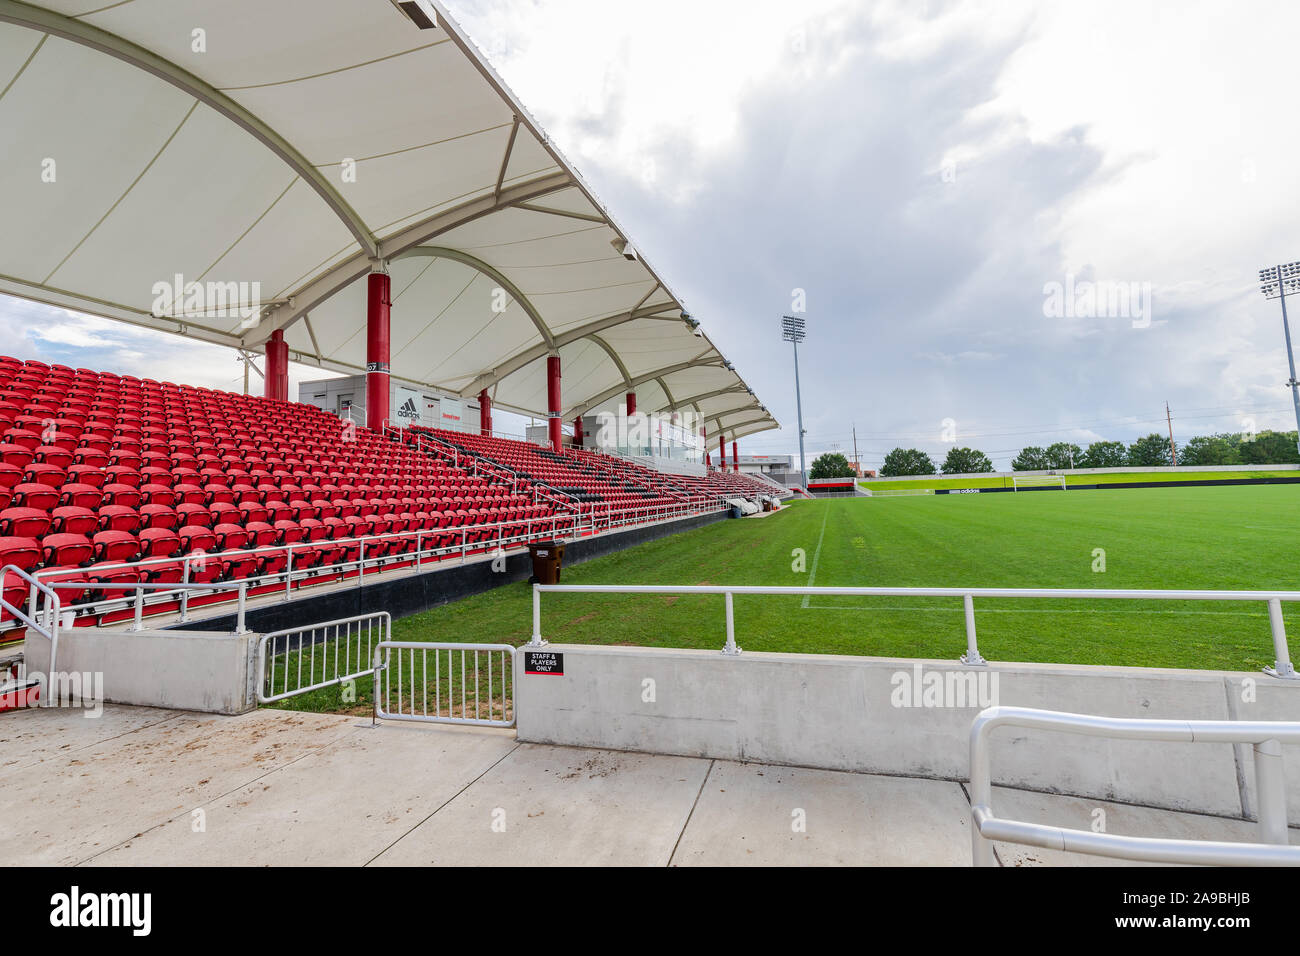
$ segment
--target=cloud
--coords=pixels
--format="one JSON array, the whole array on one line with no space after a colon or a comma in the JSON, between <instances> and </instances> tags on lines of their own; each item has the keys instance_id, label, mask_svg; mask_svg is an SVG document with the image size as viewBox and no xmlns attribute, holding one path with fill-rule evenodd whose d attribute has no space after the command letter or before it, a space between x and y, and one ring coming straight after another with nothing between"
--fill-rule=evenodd
<instances>
[{"instance_id":1,"label":"cloud","mask_svg":"<svg viewBox=\"0 0 1300 956\"><path fill-rule=\"evenodd\" d=\"M1160 426L1169 400L1178 436L1243 427L1292 427L1277 303L1263 301L1252 283L1259 266L1300 257L1290 213L1300 195L1293 163L1300 131L1272 117L1273 102L1258 92L1289 87L1289 39L1300 19L1293 4L1264 2L1248 11L1211 2L1178 5L911 2L665 0L640 12L578 0L461 0L451 10L624 226L785 428L742 439L742 452L787 453L797 449L792 355L778 328L797 288L807 295L809 337L800 354L808 450L850 449L855 425L869 465L904 442L942 456L941 421L955 419L960 443L979 446L1004 466L1023 444L1134 438ZM239 389L243 372L229 350L0 299L0 333L16 354ZM1069 277L1150 285L1151 322L1140 328L1126 315L1054 318L1044 314L1044 285ZM326 377L294 366L291 377Z\"/></svg>"},{"instance_id":2,"label":"cloud","mask_svg":"<svg viewBox=\"0 0 1300 956\"><path fill-rule=\"evenodd\" d=\"M868 436L868 462L906 439L941 454L940 421L950 417L982 441L1004 466L1020 444L1132 438L1152 430L1171 401L1177 431L1236 429L1251 409L1263 426L1290 427L1282 344L1273 310L1251 286L1256 268L1280 255L1299 185L1285 170L1298 135L1285 129L1271 142L1255 90L1285 87L1285 28L1259 37L1256 19L1209 3L1178 11L1125 4L820 4L810 8L717 4L700 20L695 5L666 0L650 25L591 20L569 0L525 7L493 0L456 6L472 35L509 36L494 62L554 135L785 428L741 440L755 453L795 451L793 367L777 326L797 287L807 294L809 338L799 352L809 453L851 444L853 423ZM1069 275L1151 286L1151 322L1139 329L1127 315L1056 319L1043 316L1044 284ZM1270 23L1298 25L1293 9L1274 3ZM1210 49L1220 68L1207 72L1197 51Z\"/></svg>"}]
</instances>

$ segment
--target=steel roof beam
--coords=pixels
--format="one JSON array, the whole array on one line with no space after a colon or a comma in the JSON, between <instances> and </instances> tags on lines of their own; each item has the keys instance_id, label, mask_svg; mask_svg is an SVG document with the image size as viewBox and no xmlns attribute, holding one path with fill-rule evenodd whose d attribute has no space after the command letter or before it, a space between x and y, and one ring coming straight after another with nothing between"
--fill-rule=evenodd
<instances>
[{"instance_id":1,"label":"steel roof beam","mask_svg":"<svg viewBox=\"0 0 1300 956\"><path fill-rule=\"evenodd\" d=\"M377 240L361 218L319 170L282 137L254 114L214 87L170 61L125 39L80 20L11 0L0 0L0 20L61 38L106 54L152 74L221 114L246 131L274 153L316 192L348 229L367 256L374 256L378 249Z\"/></svg>"}]
</instances>

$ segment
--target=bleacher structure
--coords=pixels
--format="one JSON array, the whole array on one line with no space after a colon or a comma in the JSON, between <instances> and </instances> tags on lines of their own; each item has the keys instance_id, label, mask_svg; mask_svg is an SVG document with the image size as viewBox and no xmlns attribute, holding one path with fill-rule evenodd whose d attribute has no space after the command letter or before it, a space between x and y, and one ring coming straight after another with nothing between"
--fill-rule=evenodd
<instances>
[{"instance_id":1,"label":"bleacher structure","mask_svg":"<svg viewBox=\"0 0 1300 956\"><path fill-rule=\"evenodd\" d=\"M0 356L0 567L12 567L59 591L63 613L82 627L132 618L142 584L144 614L157 615L233 600L241 583L251 595L329 585L342 579L519 547L531 541L576 537L725 509L727 497L774 494L769 484L724 471L697 476L668 475L615 456L570 448L559 453L525 442L461 432L388 428L375 432L307 405ZM31 598L29 583L11 571L4 580L4 600L18 608ZM8 613L0 623L0 644L21 637L23 631Z\"/></svg>"}]
</instances>

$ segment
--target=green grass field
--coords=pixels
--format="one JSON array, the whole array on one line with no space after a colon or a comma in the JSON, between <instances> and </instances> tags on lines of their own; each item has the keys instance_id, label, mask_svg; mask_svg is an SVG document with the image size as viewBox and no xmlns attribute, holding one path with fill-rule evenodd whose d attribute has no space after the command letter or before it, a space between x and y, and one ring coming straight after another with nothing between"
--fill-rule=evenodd
<instances>
[{"instance_id":1,"label":"green grass field","mask_svg":"<svg viewBox=\"0 0 1300 956\"><path fill-rule=\"evenodd\" d=\"M728 520L564 569L563 583L587 583L1127 588L1300 589L1295 558L1295 529L1300 526L1300 488L1272 485L870 499L850 498L796 502L768 518ZM1256 670L1274 659L1264 603L997 600L975 602L980 651L990 660ZM961 601L956 599L738 596L735 600L737 640L746 650L956 659L966 648ZM543 597L543 635L552 642L720 649L725 639L722 596L549 594ZM521 582L397 621L392 626L395 640L525 643L531 635L531 587ZM350 709L331 688L288 701L287 706L315 710ZM1300 639L1300 609L1284 605L1288 633ZM795 548L806 553L806 572L792 571ZM367 711L369 687L362 685L354 711ZM1096 548L1105 550L1105 573L1093 572Z\"/></svg>"},{"instance_id":2,"label":"green grass field","mask_svg":"<svg viewBox=\"0 0 1300 956\"><path fill-rule=\"evenodd\" d=\"M1132 482L1245 479L1256 480L1274 477L1300 477L1300 472L1292 470L1247 472L1237 471L1177 472L1145 472L1141 471L1091 474L1066 475L1066 486L1109 484ZM962 488L1013 487L1012 477L1006 476L947 478L937 475L902 479L877 479L859 482L860 486L867 489L890 490Z\"/></svg>"}]
</instances>

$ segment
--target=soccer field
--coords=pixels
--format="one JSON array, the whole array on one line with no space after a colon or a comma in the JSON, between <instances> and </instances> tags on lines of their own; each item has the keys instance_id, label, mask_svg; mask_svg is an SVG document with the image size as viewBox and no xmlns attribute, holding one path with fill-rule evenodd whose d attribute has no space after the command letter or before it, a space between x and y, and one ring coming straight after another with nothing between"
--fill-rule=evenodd
<instances>
[{"instance_id":1,"label":"soccer field","mask_svg":"<svg viewBox=\"0 0 1300 956\"><path fill-rule=\"evenodd\" d=\"M859 498L799 501L764 519L728 520L565 569L563 583L1122 588L1300 589L1294 554L1295 529L1300 525L1300 490L1290 486L1234 486L875 499ZM1004 600L976 600L980 653L991 660L1255 670L1273 661L1266 606L1254 603ZM960 599L736 596L736 639L745 650L957 659L966 647ZM543 635L551 642L721 649L725 637L722 596L549 594L543 597ZM531 587L520 582L394 622L394 640L525 643L531 635ZM309 710L327 707L334 688L289 703ZM1300 639L1300 608L1283 605L1289 634ZM792 571L795 548L804 550L806 572ZM1105 573L1093 572L1096 548L1105 549Z\"/></svg>"}]
</instances>

